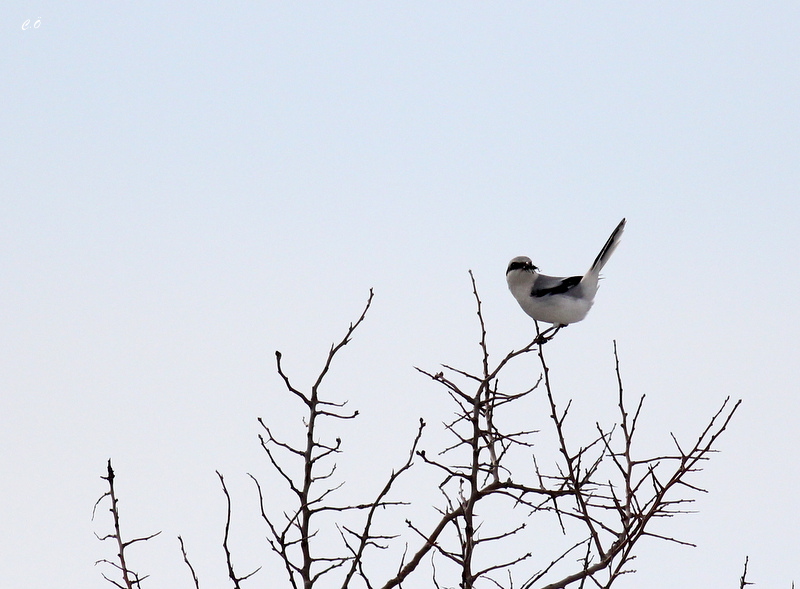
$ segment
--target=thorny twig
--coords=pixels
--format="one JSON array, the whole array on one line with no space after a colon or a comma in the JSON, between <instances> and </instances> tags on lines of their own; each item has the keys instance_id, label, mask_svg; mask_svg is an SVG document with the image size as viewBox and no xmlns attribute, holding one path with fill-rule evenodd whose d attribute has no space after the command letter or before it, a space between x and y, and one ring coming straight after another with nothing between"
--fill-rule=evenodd
<instances>
[{"instance_id":1,"label":"thorny twig","mask_svg":"<svg viewBox=\"0 0 800 589\"><path fill-rule=\"evenodd\" d=\"M565 427L571 402L562 409L558 408L542 346L555 332L543 339L537 325L537 337L527 346L509 353L494 366L490 362L480 298L470 271L481 335L482 369L479 375L445 365L445 370L473 384L468 390L444 372L419 371L443 386L456 406L456 417L444 426L456 440L434 459L421 450L417 455L446 475L441 487L445 494L447 507L441 510L441 518L427 534L409 521L408 525L424 542L383 589L400 585L417 567L423 557L432 550L461 568L460 588L470 589L480 577L500 587L502 583L490 573L504 571L513 585L512 571L533 557L528 552L488 566L476 567L476 550L484 543L499 542L523 532L524 524L489 536L480 536L481 519L477 518L476 504L506 497L536 513L553 511L566 535L566 520L578 521L585 535L535 573L528 574L522 589L558 589L578 582L582 588L588 580L600 587L609 587L618 577L632 571L625 566L634 558L633 547L644 536L690 545L681 540L652 531L653 519L685 512L684 506L691 498L670 498L677 486L697 491L702 489L686 480L713 451L717 440L740 404L726 399L691 448L684 450L676 443L678 453L637 460L633 456L634 436L644 397L640 399L632 416L626 410L616 344L614 350L618 388L619 423L607 431L597 424L597 438L573 451ZM506 457L513 451L533 447L528 438L536 431L509 431L499 426L497 411L512 403L519 413L519 402L543 383L559 456L554 474L544 474L534 456L534 481L525 482L525 473L506 465ZM543 376L529 389L520 393L508 393L501 390L497 379L501 370L511 361L530 352L538 353ZM570 572L565 557L582 546L585 552L575 571ZM463 459L444 461L442 456L464 451ZM448 548L447 529L452 529L457 548ZM516 539L515 546L524 545L524 540ZM611 466L611 478L604 477Z\"/></svg>"},{"instance_id":2,"label":"thorny twig","mask_svg":"<svg viewBox=\"0 0 800 589\"><path fill-rule=\"evenodd\" d=\"M196 573L194 568L190 562L187 555L185 547L184 542L181 536L179 534L178 538L183 559L185 563L189 569L193 579L195 589L199 589L199 581Z\"/></svg>"},{"instance_id":3,"label":"thorny twig","mask_svg":"<svg viewBox=\"0 0 800 589\"><path fill-rule=\"evenodd\" d=\"M251 475L259 494L261 515L268 528L267 540L272 551L277 554L284 566L291 586L296 589L312 587L319 579L337 570L342 572L341 587L348 587L355 578L361 579L368 587L372 587L363 565L368 549L385 549L394 536L373 531L379 508L402 505L406 502L390 500L388 496L399 477L411 468L425 424L421 419L407 461L391 473L375 498L368 502L339 505L332 502L333 496L344 483L336 484L331 480L337 465L330 461L341 452L341 438L328 442L318 437L317 428L321 419L350 420L358 417L358 411L348 413L343 410L345 405L325 399L321 394L321 387L338 352L349 343L354 332L364 320L374 298L371 289L367 302L359 318L350 325L344 337L331 347L321 370L308 392L296 387L283 369L281 352L276 352L277 371L287 390L305 405L305 444L297 445L278 439L263 420L258 419L264 431L260 437L261 446L271 466L285 482L295 499L295 506L280 518L268 513L261 484ZM321 553L322 541L314 542L321 520L321 514L361 511L365 519L359 527L336 523L335 528L342 542L342 550L337 553L334 546L327 546L328 554ZM298 476L294 474L298 469L302 474Z\"/></svg>"},{"instance_id":4,"label":"thorny twig","mask_svg":"<svg viewBox=\"0 0 800 589\"><path fill-rule=\"evenodd\" d=\"M141 576L129 568L126 557L126 549L132 544L149 540L159 535L160 531L148 536L135 538L133 540L123 541L120 526L119 506L114 484L115 475L109 458L107 465L107 476L100 477L108 483L109 490L100 497L95 503L92 516L93 520L97 507L107 496L112 504L109 510L112 515L114 527L113 533L104 536L94 535L101 541L110 540L115 541L117 548L117 562L104 559L96 561L95 565L102 563L107 564L118 570L122 576L122 583L109 578L105 573L101 573L105 579L120 589L139 589L142 581L150 575Z\"/></svg>"},{"instance_id":5,"label":"thorny twig","mask_svg":"<svg viewBox=\"0 0 800 589\"><path fill-rule=\"evenodd\" d=\"M753 583L746 580L747 576L749 559L749 556L746 556L745 558L742 575L740 578L740 589L745 589L745 587L749 585L753 585Z\"/></svg>"},{"instance_id":6,"label":"thorny twig","mask_svg":"<svg viewBox=\"0 0 800 589\"><path fill-rule=\"evenodd\" d=\"M392 473L374 499L366 503L338 505L331 500L343 483L334 483L336 464L331 462L341 451L341 438L327 442L316 435L319 419L352 420L359 412L345 412L344 405L320 397L321 386L338 352L346 345L372 305L372 290L363 312L339 343L332 345L322 369L308 392L294 386L283 368L281 352L276 352L277 371L288 392L305 405L305 444L293 444L277 438L262 419L260 441L269 463L295 497L295 506L277 517L269 512L260 482L251 474L259 494L261 515L267 526L269 547L283 562L291 587L309 589L322 577L340 570L342 589L358 580L369 589L400 587L417 570L425 557L430 554L433 587L453 585L439 582L433 555L458 568L461 589L473 589L479 580L497 587L514 587L514 577L522 578L521 589L561 589L571 585L609 587L622 575L630 573L634 547L641 538L650 537L682 544L690 543L652 530L655 519L685 512L691 497L676 495L676 489L703 490L687 480L715 450L716 443L740 405L727 398L692 445L683 447L673 435L676 450L645 458L636 458L634 440L645 396L640 398L632 415L626 407L616 342L614 348L619 417L611 429L596 423L596 437L578 447L566 429L571 403L557 400L542 347L558 330L537 331L537 336L525 346L491 363L481 302L474 277L470 272L480 329L481 368L475 373L445 365L440 373L416 369L443 387L455 406L455 416L443 425L454 441L434 456L419 447L425 423L421 420L406 462ZM376 585L364 568L369 549L385 550L397 535L374 532L378 509L406 503L387 499L396 479L412 467L416 458L442 472L444 479L440 486L445 502L438 519L425 526L406 520L407 527L420 543L414 550L406 543L395 574ZM535 429L505 427L507 416L529 412L523 401L539 393L545 402L555 441L553 464L549 467L541 458L546 455L539 441L534 452ZM509 392L500 386L499 375L512 361L533 352L538 356L542 374L526 390ZM363 512L364 522L358 526L334 522L343 550L321 555L316 539L322 513ZM534 537L542 534L535 515L555 514L562 534L571 538L548 556L531 544L526 530L535 529ZM485 532L499 506L527 509L526 521ZM236 588L245 578L234 574L229 548L230 499L223 477L219 475L228 504L224 546L230 576ZM487 562L482 556L485 545L506 545L504 558ZM527 455L534 465L531 470L520 469L513 456Z\"/></svg>"},{"instance_id":7,"label":"thorny twig","mask_svg":"<svg viewBox=\"0 0 800 589\"><path fill-rule=\"evenodd\" d=\"M235 589L241 589L240 583L256 574L261 568L260 566L248 574L240 577L235 573L232 561L231 553L228 544L231 520L231 499L223 475L218 471L216 471L226 498L226 521L224 529L223 547L226 557L226 562L229 579L233 582Z\"/></svg>"}]
</instances>

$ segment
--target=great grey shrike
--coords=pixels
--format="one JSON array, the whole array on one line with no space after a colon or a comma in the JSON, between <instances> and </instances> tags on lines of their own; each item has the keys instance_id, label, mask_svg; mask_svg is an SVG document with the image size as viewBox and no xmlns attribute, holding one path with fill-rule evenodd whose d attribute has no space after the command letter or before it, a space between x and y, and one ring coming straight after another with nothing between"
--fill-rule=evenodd
<instances>
[{"instance_id":1,"label":"great grey shrike","mask_svg":"<svg viewBox=\"0 0 800 589\"><path fill-rule=\"evenodd\" d=\"M551 323L552 327L541 333L537 339L538 343L544 343L553 337L558 330L565 326L583 320L591 308L598 288L599 274L618 245L627 220L622 219L605 244L585 276L556 277L540 274L530 258L523 256L513 258L508 265L506 276L509 289L524 311L535 320Z\"/></svg>"}]
</instances>

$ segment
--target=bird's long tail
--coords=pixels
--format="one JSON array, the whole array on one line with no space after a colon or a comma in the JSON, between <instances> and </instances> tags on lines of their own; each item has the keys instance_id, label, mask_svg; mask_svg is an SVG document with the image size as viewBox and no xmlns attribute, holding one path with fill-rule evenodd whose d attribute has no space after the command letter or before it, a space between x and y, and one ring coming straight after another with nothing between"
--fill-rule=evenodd
<instances>
[{"instance_id":1,"label":"bird's long tail","mask_svg":"<svg viewBox=\"0 0 800 589\"><path fill-rule=\"evenodd\" d=\"M615 228L595 260L590 270L591 273L598 274L607 262L619 244L626 222L626 218L623 218L616 228Z\"/></svg>"}]
</instances>

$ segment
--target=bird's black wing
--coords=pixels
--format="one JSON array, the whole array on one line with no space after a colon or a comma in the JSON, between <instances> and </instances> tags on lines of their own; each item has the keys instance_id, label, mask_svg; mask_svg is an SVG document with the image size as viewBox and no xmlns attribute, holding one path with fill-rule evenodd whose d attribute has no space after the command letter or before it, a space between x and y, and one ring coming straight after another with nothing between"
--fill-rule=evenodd
<instances>
[{"instance_id":1,"label":"bird's black wing","mask_svg":"<svg viewBox=\"0 0 800 589\"><path fill-rule=\"evenodd\" d=\"M532 297L543 297L552 295L565 293L577 286L582 280L583 276L574 276L561 279L541 280L544 278L551 278L540 275L537 279L530 293Z\"/></svg>"}]
</instances>

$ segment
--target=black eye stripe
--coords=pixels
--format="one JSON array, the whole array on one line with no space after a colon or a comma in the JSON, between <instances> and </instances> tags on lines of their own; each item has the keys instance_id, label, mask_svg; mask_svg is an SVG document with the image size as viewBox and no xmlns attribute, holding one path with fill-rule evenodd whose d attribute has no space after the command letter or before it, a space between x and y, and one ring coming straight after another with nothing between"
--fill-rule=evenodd
<instances>
[{"instance_id":1,"label":"black eye stripe","mask_svg":"<svg viewBox=\"0 0 800 589\"><path fill-rule=\"evenodd\" d=\"M513 262L508 265L507 274L513 270L520 270L518 269L527 270L532 270L536 269L536 267L526 262Z\"/></svg>"}]
</instances>

